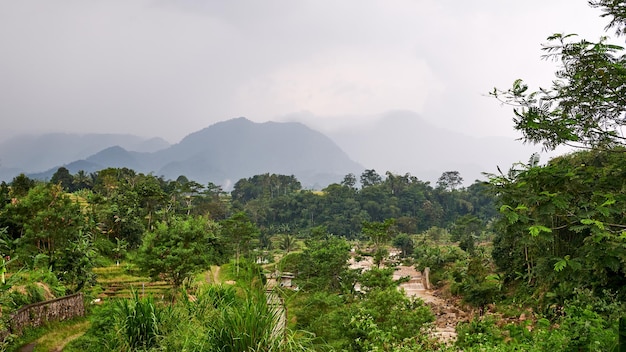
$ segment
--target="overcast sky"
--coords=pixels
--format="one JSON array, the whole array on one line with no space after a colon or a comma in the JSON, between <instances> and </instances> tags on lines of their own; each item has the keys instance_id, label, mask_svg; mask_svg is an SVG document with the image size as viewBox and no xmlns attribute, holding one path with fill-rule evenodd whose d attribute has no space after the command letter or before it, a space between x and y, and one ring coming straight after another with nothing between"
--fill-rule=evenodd
<instances>
[{"instance_id":1,"label":"overcast sky","mask_svg":"<svg viewBox=\"0 0 626 352\"><path fill-rule=\"evenodd\" d=\"M436 125L473 135L513 135L510 110L484 95L495 86L507 89L515 78L525 78L529 83L547 85L551 81L554 64L540 60L540 44L554 32L577 33L595 41L602 34L606 21L583 0L284 0L280 1L162 0L0 0L0 138L24 132L73 132L130 133L149 137L158 136L175 143L186 135L219 121L244 115L254 121L285 120L294 115L309 116L308 124L322 130L363 122L382 112L399 109L414 111Z\"/></svg>"}]
</instances>

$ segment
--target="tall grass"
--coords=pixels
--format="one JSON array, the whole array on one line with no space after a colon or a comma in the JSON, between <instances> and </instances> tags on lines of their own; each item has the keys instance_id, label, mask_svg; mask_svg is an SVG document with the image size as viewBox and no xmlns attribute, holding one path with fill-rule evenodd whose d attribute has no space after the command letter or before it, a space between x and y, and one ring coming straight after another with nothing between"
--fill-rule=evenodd
<instances>
[{"instance_id":1,"label":"tall grass","mask_svg":"<svg viewBox=\"0 0 626 352\"><path fill-rule=\"evenodd\" d=\"M89 332L72 346L87 346L96 344L104 346L97 351L135 351L153 350L199 352L205 351L216 352L236 352L265 351L270 352L313 351L312 336L304 332L293 333L287 330L281 317L283 312L279 305L268 304L265 292L257 288L244 289L227 285L199 287L192 295L183 290L175 302L165 306L158 304L151 297L141 298L135 293L131 299L120 299L104 306L96 314Z\"/></svg>"},{"instance_id":2,"label":"tall grass","mask_svg":"<svg viewBox=\"0 0 626 352\"><path fill-rule=\"evenodd\" d=\"M137 350L141 349L146 350L157 346L161 326L165 313L164 308L157 307L152 296L142 298L134 291L132 299L124 299L115 301L115 309L117 317L116 321L117 331L121 345L124 350Z\"/></svg>"},{"instance_id":3,"label":"tall grass","mask_svg":"<svg viewBox=\"0 0 626 352\"><path fill-rule=\"evenodd\" d=\"M221 352L262 351L274 346L277 335L273 332L278 324L279 318L275 312L270 310L262 297L250 297L236 305L227 306L222 308L216 320L212 322L212 330L209 336L211 344L217 348ZM280 342L280 334L278 339Z\"/></svg>"},{"instance_id":4,"label":"tall grass","mask_svg":"<svg viewBox=\"0 0 626 352\"><path fill-rule=\"evenodd\" d=\"M208 335L209 340L215 351L223 352L272 351L313 351L310 337L302 333L298 334L287 331L281 318L283 311L267 304L267 298L264 291L252 290L245 293L245 297L235 304L229 305L221 308L218 315L211 325L211 329Z\"/></svg>"}]
</instances>

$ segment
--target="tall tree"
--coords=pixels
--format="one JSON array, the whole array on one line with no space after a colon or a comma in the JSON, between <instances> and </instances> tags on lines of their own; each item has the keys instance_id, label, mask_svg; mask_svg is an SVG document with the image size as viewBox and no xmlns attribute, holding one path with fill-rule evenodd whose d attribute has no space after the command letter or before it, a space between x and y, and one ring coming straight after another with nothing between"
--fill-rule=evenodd
<instances>
[{"instance_id":1,"label":"tall tree","mask_svg":"<svg viewBox=\"0 0 626 352\"><path fill-rule=\"evenodd\" d=\"M374 246L374 263L379 267L383 259L388 253L388 252L385 246L391 239L395 231L395 219L387 219L382 222L363 222L362 232L369 237Z\"/></svg>"},{"instance_id":2,"label":"tall tree","mask_svg":"<svg viewBox=\"0 0 626 352\"><path fill-rule=\"evenodd\" d=\"M185 280L197 272L208 268L210 264L218 262L222 248L217 236L218 228L216 223L204 217L181 217L175 216L168 222L158 222L153 230L147 234L139 252L138 265L154 279L163 277L177 287L181 285Z\"/></svg>"},{"instance_id":3,"label":"tall tree","mask_svg":"<svg viewBox=\"0 0 626 352\"><path fill-rule=\"evenodd\" d=\"M492 183L496 188L503 218L498 222L493 254L497 264L512 278L522 276L528 285L536 285L542 289L560 287L551 295L563 299L576 288L589 287L599 294L606 289L618 291L625 298L626 254L624 250L626 202L625 187L626 141L622 128L626 125L626 52L622 47L610 44L608 38L603 37L597 42L576 39L575 35L556 34L548 38L549 44L544 47L546 58L555 60L560 64L552 87L532 91L520 80L515 81L512 88L506 91L495 89L492 94L503 101L514 105L514 127L521 132L525 142L540 143L549 151L563 144L590 150L556 158L543 167L530 163L524 168L492 176ZM606 16L612 17L609 27L615 29L618 35L626 34L626 1L620 0L590 1L592 6L601 8Z\"/></svg>"},{"instance_id":4,"label":"tall tree","mask_svg":"<svg viewBox=\"0 0 626 352\"><path fill-rule=\"evenodd\" d=\"M229 218L220 222L222 228L221 232L226 241L232 245L235 253L237 275L239 272L239 264L241 255L246 255L251 248L251 241L258 237L259 231L255 224L252 223L245 212L239 212L234 214Z\"/></svg>"},{"instance_id":5,"label":"tall tree","mask_svg":"<svg viewBox=\"0 0 626 352\"><path fill-rule=\"evenodd\" d=\"M458 171L447 171L442 173L437 182L437 186L442 189L450 191L454 190L462 184L463 179Z\"/></svg>"},{"instance_id":6,"label":"tall tree","mask_svg":"<svg viewBox=\"0 0 626 352\"><path fill-rule=\"evenodd\" d=\"M80 170L74 175L73 180L73 186L74 190L89 189L93 188L93 181L91 177L84 170Z\"/></svg>"},{"instance_id":7,"label":"tall tree","mask_svg":"<svg viewBox=\"0 0 626 352\"><path fill-rule=\"evenodd\" d=\"M89 216L90 212L79 203L76 198L65 193L59 184L46 183L37 185L30 190L27 195L8 205L6 211L21 232L12 236L17 239L19 256L29 265L33 265L44 259L45 266L50 268L63 281L74 290L80 290L92 277L91 268L95 254L91 239L93 223Z\"/></svg>"},{"instance_id":8,"label":"tall tree","mask_svg":"<svg viewBox=\"0 0 626 352\"><path fill-rule=\"evenodd\" d=\"M352 290L351 286L355 283L348 279L350 277L348 261L350 253L350 244L344 239L329 235L328 233L320 233L321 237L326 237L316 240L310 240L306 242L306 247L300 255L297 265L296 274L299 287L306 291L314 291L323 290L331 292L339 292L347 286L347 289Z\"/></svg>"},{"instance_id":9,"label":"tall tree","mask_svg":"<svg viewBox=\"0 0 626 352\"><path fill-rule=\"evenodd\" d=\"M29 190L35 186L36 182L28 177L23 173L15 177L14 177L10 184L11 188L11 197L22 197L28 194Z\"/></svg>"},{"instance_id":10,"label":"tall tree","mask_svg":"<svg viewBox=\"0 0 626 352\"><path fill-rule=\"evenodd\" d=\"M491 94L506 103L514 106L514 127L522 132L524 142L541 143L546 150L552 150L561 145L565 145L583 148L610 148L616 145L624 145L626 141L623 129L626 124L626 58L624 48L610 43L606 36L596 42L580 39L575 34L554 34L548 38L548 44L544 46L544 58L558 62L560 67L556 72L552 87L531 91L528 85L517 79L509 90L494 89ZM601 8L604 16L613 17L608 28L613 28L618 35L626 34L626 3L622 0L589 1L593 6Z\"/></svg>"},{"instance_id":11,"label":"tall tree","mask_svg":"<svg viewBox=\"0 0 626 352\"><path fill-rule=\"evenodd\" d=\"M367 169L362 173L360 177L361 187L363 188L379 184L382 182L382 177L373 169Z\"/></svg>"},{"instance_id":12,"label":"tall tree","mask_svg":"<svg viewBox=\"0 0 626 352\"><path fill-rule=\"evenodd\" d=\"M356 176L352 173L348 173L350 174L345 175L343 181L342 179L341 185L344 186L348 187L352 189L356 189L356 185L357 181Z\"/></svg>"},{"instance_id":13,"label":"tall tree","mask_svg":"<svg viewBox=\"0 0 626 352\"><path fill-rule=\"evenodd\" d=\"M74 183L73 185L74 177L70 173L68 169L64 167L59 167L55 173L51 176L50 182L56 184L60 184L62 188L70 192L74 191Z\"/></svg>"}]
</instances>

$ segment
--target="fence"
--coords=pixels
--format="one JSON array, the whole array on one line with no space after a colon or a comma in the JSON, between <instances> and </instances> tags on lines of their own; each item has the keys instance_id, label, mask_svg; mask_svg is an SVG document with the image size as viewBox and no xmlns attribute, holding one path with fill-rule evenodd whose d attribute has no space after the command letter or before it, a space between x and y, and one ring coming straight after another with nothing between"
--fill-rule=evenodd
<instances>
[{"instance_id":1,"label":"fence","mask_svg":"<svg viewBox=\"0 0 626 352\"><path fill-rule=\"evenodd\" d=\"M20 335L25 327L38 327L49 321L60 321L70 319L75 317L84 316L85 312L83 294L77 293L71 295L50 300L36 303L23 307L11 315L9 322L9 331L0 333L0 337L10 333Z\"/></svg>"}]
</instances>

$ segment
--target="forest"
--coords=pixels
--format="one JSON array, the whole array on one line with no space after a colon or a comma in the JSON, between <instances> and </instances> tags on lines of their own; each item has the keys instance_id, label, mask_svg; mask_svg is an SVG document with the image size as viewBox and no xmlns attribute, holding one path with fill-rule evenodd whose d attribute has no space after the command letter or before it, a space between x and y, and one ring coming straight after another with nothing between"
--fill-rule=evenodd
<instances>
[{"instance_id":1,"label":"forest","mask_svg":"<svg viewBox=\"0 0 626 352\"><path fill-rule=\"evenodd\" d=\"M37 181L23 174L0 184L0 251L2 255L0 297L2 330L8 330L12 313L25 305L82 291L88 316L29 330L22 336L7 334L0 350L16 351L29 343L35 350L94 351L587 351L626 351L626 138L622 131L626 122L626 59L624 48L603 37L595 43L569 34L554 34L543 47L546 58L559 63L552 86L534 90L519 79L508 89L493 88L492 97L513 109L513 121L524 142L540 144L548 151L564 145L575 150L542 163L537 155L466 186L457 171L444 171L434 186L413 176L365 170L361 175L351 174L319 191L304 189L294 175L260 174L238 180L229 193L214 183L200 184L182 175L174 181L124 168L111 168L88 174L59 168L49 181ZM618 38L626 34L626 2L614 0L589 1L592 7L599 8ZM395 273L408 268L428 275L433 287L426 296L409 296L403 287L413 278ZM453 325L453 332L442 338L442 322ZM356 264L369 263L365 271Z\"/></svg>"}]
</instances>

